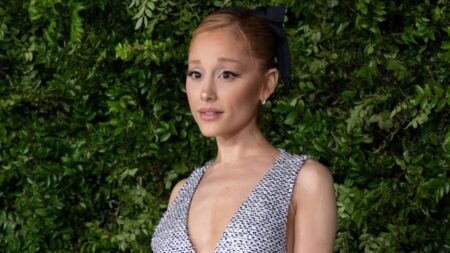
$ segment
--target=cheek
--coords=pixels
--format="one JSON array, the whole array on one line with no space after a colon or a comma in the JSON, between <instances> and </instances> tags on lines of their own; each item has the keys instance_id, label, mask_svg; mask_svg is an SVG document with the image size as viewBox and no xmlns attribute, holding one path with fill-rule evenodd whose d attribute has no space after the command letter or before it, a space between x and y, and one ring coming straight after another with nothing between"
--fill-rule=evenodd
<instances>
[{"instance_id":1,"label":"cheek","mask_svg":"<svg viewBox=\"0 0 450 253\"><path fill-rule=\"evenodd\" d=\"M252 112L255 110L258 104L258 91L257 87L254 87L246 89L237 91L228 94L228 100L235 110L239 111Z\"/></svg>"}]
</instances>

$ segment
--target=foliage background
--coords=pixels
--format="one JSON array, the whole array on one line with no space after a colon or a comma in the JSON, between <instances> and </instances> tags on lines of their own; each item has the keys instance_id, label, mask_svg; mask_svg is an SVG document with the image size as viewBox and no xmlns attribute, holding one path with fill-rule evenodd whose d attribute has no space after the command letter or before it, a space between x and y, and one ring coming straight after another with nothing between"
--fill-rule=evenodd
<instances>
[{"instance_id":1,"label":"foliage background","mask_svg":"<svg viewBox=\"0 0 450 253\"><path fill-rule=\"evenodd\" d=\"M236 1L78 0L18 0L0 2L0 249L5 252L150 252L151 234L166 205L169 192L175 182L188 175L192 169L214 157L214 142L201 136L189 112L184 91L184 74L190 33L203 17L221 6L283 4L287 6L286 26L292 52L294 88L288 92L280 88L263 110L262 128L274 145L296 153L310 153L330 168L335 178L339 212L335 252L450 252L450 87L449 83L450 51L450 5L448 1L341 0L293 1Z\"/></svg>"}]
</instances>

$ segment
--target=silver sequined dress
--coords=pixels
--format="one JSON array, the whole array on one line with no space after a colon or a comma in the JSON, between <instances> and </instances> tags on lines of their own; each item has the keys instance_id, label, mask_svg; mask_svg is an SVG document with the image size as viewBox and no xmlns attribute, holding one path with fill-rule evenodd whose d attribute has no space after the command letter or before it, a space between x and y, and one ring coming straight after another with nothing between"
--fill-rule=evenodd
<instances>
[{"instance_id":1,"label":"silver sequined dress","mask_svg":"<svg viewBox=\"0 0 450 253\"><path fill-rule=\"evenodd\" d=\"M280 149L280 154L270 169L253 190L234 215L225 229L213 253L234 252L256 252L263 253L286 252L286 231L288 211L293 189L298 173L309 156L304 155L300 156L291 154L284 150ZM207 164L194 170L178 193L174 200L168 207L156 228L151 242L153 253L196 253L188 234L187 225L188 208L195 190L209 165Z\"/></svg>"}]
</instances>

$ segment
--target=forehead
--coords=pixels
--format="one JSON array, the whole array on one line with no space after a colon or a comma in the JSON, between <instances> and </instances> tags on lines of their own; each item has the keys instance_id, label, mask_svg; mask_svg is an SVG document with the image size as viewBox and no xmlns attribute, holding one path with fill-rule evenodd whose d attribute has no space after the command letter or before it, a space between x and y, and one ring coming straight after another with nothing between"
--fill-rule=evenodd
<instances>
[{"instance_id":1,"label":"forehead","mask_svg":"<svg viewBox=\"0 0 450 253\"><path fill-rule=\"evenodd\" d=\"M189 47L189 61L195 60L193 61L215 60L222 58L235 59L242 62L248 62L254 60L245 41L229 28L223 28L210 31L202 32L194 36Z\"/></svg>"}]
</instances>

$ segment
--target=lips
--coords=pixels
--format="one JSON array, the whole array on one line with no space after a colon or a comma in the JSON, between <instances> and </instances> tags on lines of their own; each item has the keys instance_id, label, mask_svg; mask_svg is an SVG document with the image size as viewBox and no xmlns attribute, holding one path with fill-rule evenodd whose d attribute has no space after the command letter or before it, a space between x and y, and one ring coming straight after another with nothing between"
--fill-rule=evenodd
<instances>
[{"instance_id":1,"label":"lips","mask_svg":"<svg viewBox=\"0 0 450 253\"><path fill-rule=\"evenodd\" d=\"M201 119L207 121L211 121L219 119L223 112L223 111L220 110L215 108L201 108L198 112Z\"/></svg>"}]
</instances>

